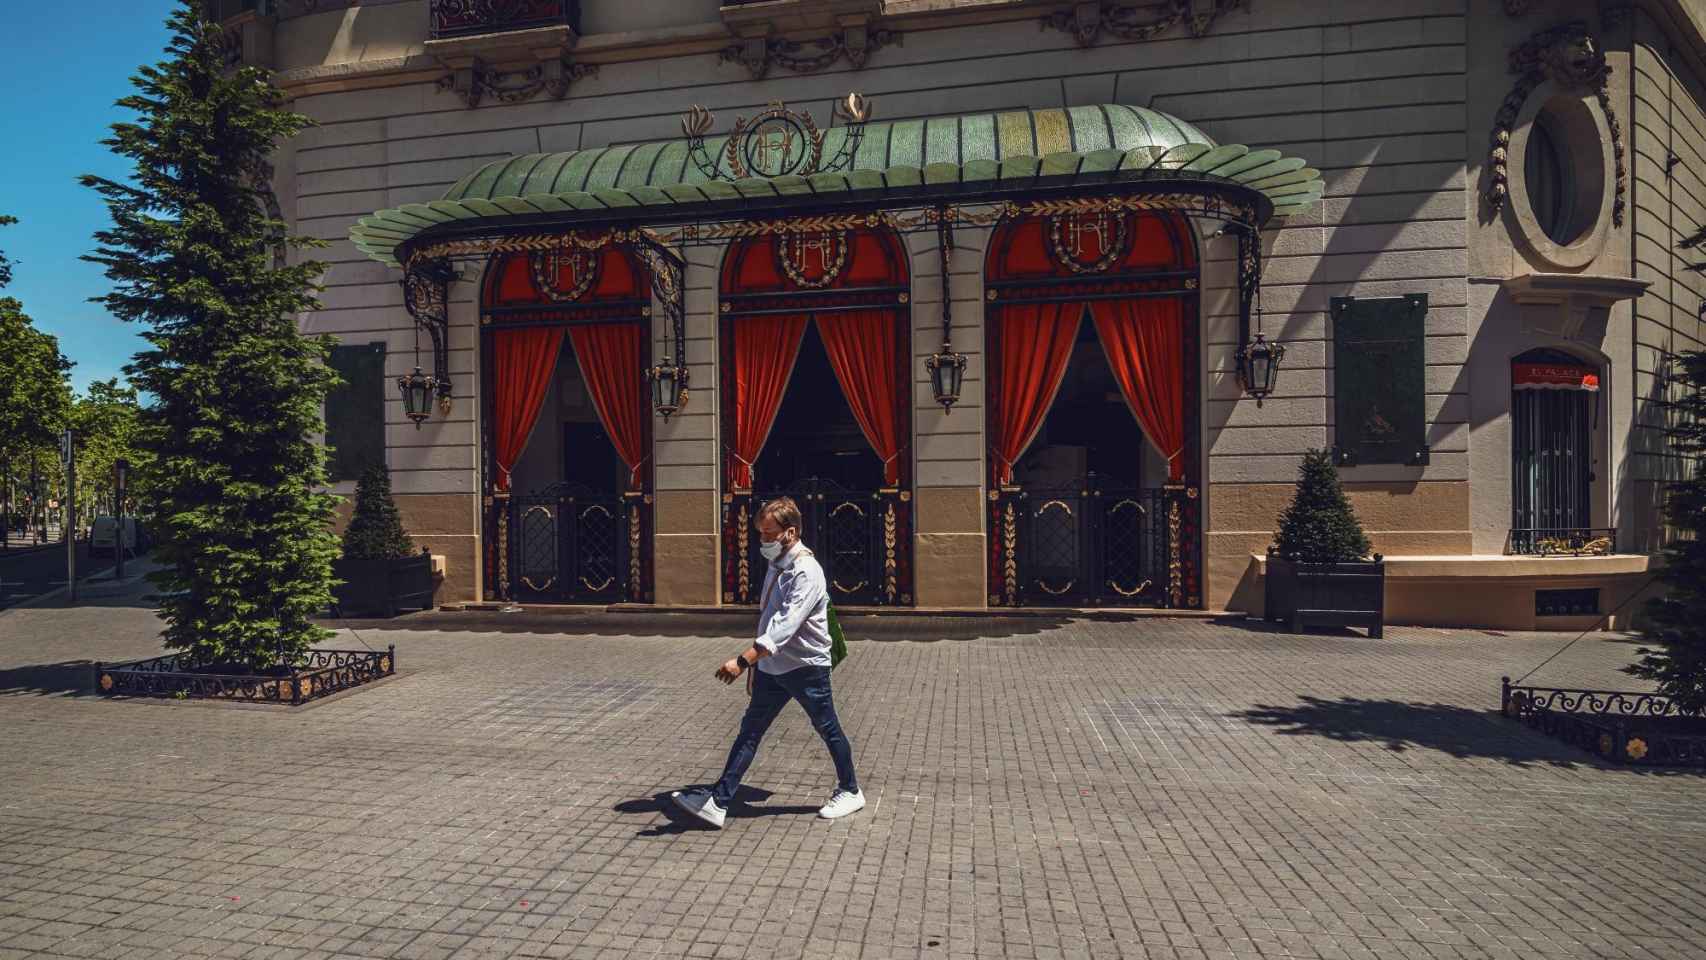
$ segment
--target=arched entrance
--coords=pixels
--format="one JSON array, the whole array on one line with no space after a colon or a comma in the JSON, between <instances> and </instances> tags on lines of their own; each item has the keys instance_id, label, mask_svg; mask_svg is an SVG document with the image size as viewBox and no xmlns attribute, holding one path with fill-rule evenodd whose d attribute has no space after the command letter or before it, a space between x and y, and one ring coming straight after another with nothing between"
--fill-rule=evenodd
<instances>
[{"instance_id":1,"label":"arched entrance","mask_svg":"<svg viewBox=\"0 0 1706 960\"><path fill-rule=\"evenodd\" d=\"M1192 607L1201 605L1199 472L1198 264L1189 221L1177 213L1074 213L1009 221L994 233L987 258L986 403L990 497L990 601L995 605L1138 606Z\"/></svg>"},{"instance_id":2,"label":"arched entrance","mask_svg":"<svg viewBox=\"0 0 1706 960\"><path fill-rule=\"evenodd\" d=\"M484 560L488 596L510 601L553 603L649 602L653 591L650 557L651 425L643 371L650 361L650 280L643 263L624 247L607 243L582 243L572 234L555 250L501 255L489 260L482 292L482 476L485 493Z\"/></svg>"},{"instance_id":3,"label":"arched entrance","mask_svg":"<svg viewBox=\"0 0 1706 960\"><path fill-rule=\"evenodd\" d=\"M892 230L868 229L823 233L787 233L734 242L726 253L721 277L720 316L723 516L722 563L723 598L726 603L757 603L765 568L751 524L757 507L775 496L792 495L804 513L804 538L825 568L832 601L850 605L911 604L911 346L908 322L909 281L904 248Z\"/></svg>"},{"instance_id":4,"label":"arched entrance","mask_svg":"<svg viewBox=\"0 0 1706 960\"><path fill-rule=\"evenodd\" d=\"M1558 349L1537 348L1514 357L1511 362L1512 484L1511 552L1521 554L1576 553L1609 553L1615 548L1615 532L1595 520L1603 516L1599 460L1601 421L1599 414L1601 366Z\"/></svg>"}]
</instances>

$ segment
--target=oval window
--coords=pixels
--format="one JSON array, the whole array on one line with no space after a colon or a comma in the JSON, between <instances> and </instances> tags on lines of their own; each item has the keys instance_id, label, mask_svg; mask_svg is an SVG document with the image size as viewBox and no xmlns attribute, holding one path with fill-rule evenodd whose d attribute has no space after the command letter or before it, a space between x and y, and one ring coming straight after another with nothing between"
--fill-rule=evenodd
<instances>
[{"instance_id":1,"label":"oval window","mask_svg":"<svg viewBox=\"0 0 1706 960\"><path fill-rule=\"evenodd\" d=\"M1558 245L1569 245L1583 233L1575 213L1575 180L1571 156L1551 110L1545 110L1535 118L1526 149L1525 174L1529 201L1537 223L1548 238Z\"/></svg>"}]
</instances>

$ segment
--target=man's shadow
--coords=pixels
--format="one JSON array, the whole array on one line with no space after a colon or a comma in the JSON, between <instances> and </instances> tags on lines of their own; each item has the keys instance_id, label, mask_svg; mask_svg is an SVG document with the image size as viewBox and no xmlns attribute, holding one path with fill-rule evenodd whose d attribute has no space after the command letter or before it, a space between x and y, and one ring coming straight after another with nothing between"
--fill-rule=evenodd
<instances>
[{"instance_id":1,"label":"man's shadow","mask_svg":"<svg viewBox=\"0 0 1706 960\"><path fill-rule=\"evenodd\" d=\"M661 814L666 821L637 832L636 836L651 837L714 829L676 806L669 796L672 791L662 791L647 798L619 802L613 808L617 813L634 814ZM727 811L727 820L750 819L770 816L816 814L818 807L807 805L789 805L767 806L763 803L774 795L771 791L743 785L738 789ZM692 785L682 790L709 789L710 785Z\"/></svg>"}]
</instances>

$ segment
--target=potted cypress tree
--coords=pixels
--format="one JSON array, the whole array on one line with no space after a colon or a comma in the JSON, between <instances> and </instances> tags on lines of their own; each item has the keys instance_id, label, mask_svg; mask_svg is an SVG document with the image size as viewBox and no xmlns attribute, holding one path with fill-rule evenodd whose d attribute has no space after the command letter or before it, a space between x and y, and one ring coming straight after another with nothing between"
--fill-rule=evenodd
<instances>
[{"instance_id":1,"label":"potted cypress tree","mask_svg":"<svg viewBox=\"0 0 1706 960\"><path fill-rule=\"evenodd\" d=\"M342 583L334 589L340 616L396 616L400 609L427 609L433 605L434 585L430 552L424 549L417 554L403 526L391 493L388 470L382 465L367 469L358 480L353 514L343 537L343 552L333 571Z\"/></svg>"},{"instance_id":2,"label":"potted cypress tree","mask_svg":"<svg viewBox=\"0 0 1706 960\"><path fill-rule=\"evenodd\" d=\"M1304 455L1293 500L1282 515L1273 545L1269 547L1264 587L1266 620L1286 623L1294 633L1308 626L1359 626L1368 629L1370 637L1381 637L1384 608L1384 562L1378 553L1369 560L1370 544L1342 488L1329 452L1311 449Z\"/></svg>"}]
</instances>

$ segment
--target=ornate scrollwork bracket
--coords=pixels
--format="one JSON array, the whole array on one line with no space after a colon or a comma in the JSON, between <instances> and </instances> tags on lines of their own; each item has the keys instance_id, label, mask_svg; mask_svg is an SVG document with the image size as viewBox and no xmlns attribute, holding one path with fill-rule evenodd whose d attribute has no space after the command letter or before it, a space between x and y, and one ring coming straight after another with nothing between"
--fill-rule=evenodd
<instances>
[{"instance_id":1,"label":"ornate scrollwork bracket","mask_svg":"<svg viewBox=\"0 0 1706 960\"><path fill-rule=\"evenodd\" d=\"M480 60L452 71L437 82L437 90L455 92L472 109L488 96L505 103L519 103L532 99L543 92L555 99L565 98L573 81L596 74L598 68L596 64L575 63L563 56L542 62L526 69L505 71L488 69Z\"/></svg>"},{"instance_id":2,"label":"ornate scrollwork bracket","mask_svg":"<svg viewBox=\"0 0 1706 960\"><path fill-rule=\"evenodd\" d=\"M452 389L448 367L448 320L449 284L459 276L447 258L417 258L409 261L402 282L406 309L419 328L426 331L431 342L433 358L433 375L441 411L448 412L451 403Z\"/></svg>"},{"instance_id":3,"label":"ornate scrollwork bracket","mask_svg":"<svg viewBox=\"0 0 1706 960\"><path fill-rule=\"evenodd\" d=\"M688 143L689 155L702 174L711 179L734 180L756 177L805 176L850 168L864 137L866 124L872 113L871 100L856 92L836 103L835 113L847 132L838 151L826 161L823 156L825 135L808 112L789 110L782 101L772 101L767 109L751 118L739 116L721 151L713 155L704 142L715 125L714 113L697 104L681 117L681 126Z\"/></svg>"},{"instance_id":4,"label":"ornate scrollwork bracket","mask_svg":"<svg viewBox=\"0 0 1706 960\"><path fill-rule=\"evenodd\" d=\"M647 378L653 382L657 412L666 419L687 405L689 398L689 370L685 355L685 262L681 255L645 231L634 232L632 249L647 261L654 296L663 304L668 323L660 362L646 370Z\"/></svg>"},{"instance_id":5,"label":"ornate scrollwork bracket","mask_svg":"<svg viewBox=\"0 0 1706 960\"><path fill-rule=\"evenodd\" d=\"M1184 22L1193 38L1206 35L1218 18L1244 5L1247 0L1163 0L1142 4L1119 4L1108 2L1080 2L1067 9L1054 11L1041 18L1041 28L1071 33L1081 47L1094 46L1104 32L1127 42L1147 41Z\"/></svg>"},{"instance_id":6,"label":"ornate scrollwork bracket","mask_svg":"<svg viewBox=\"0 0 1706 960\"><path fill-rule=\"evenodd\" d=\"M753 37L729 46L719 52L719 62L736 63L746 67L754 80L764 79L773 63L796 73L808 73L820 71L844 59L855 69L863 68L871 54L887 46L904 44L902 33L885 29L874 29L865 25L854 25L825 37L802 41L791 40L775 37Z\"/></svg>"},{"instance_id":7,"label":"ornate scrollwork bracket","mask_svg":"<svg viewBox=\"0 0 1706 960\"><path fill-rule=\"evenodd\" d=\"M1549 81L1561 90L1591 92L1598 101L1610 131L1615 177L1612 213L1614 226L1623 226L1626 188L1626 161L1621 126L1611 101L1608 82L1611 70L1601 46L1583 21L1573 21L1537 33L1509 51L1509 72L1520 77L1496 113L1488 158L1489 172L1484 198L1494 212L1501 210L1508 195L1509 144L1513 125L1527 98L1543 83Z\"/></svg>"}]
</instances>

